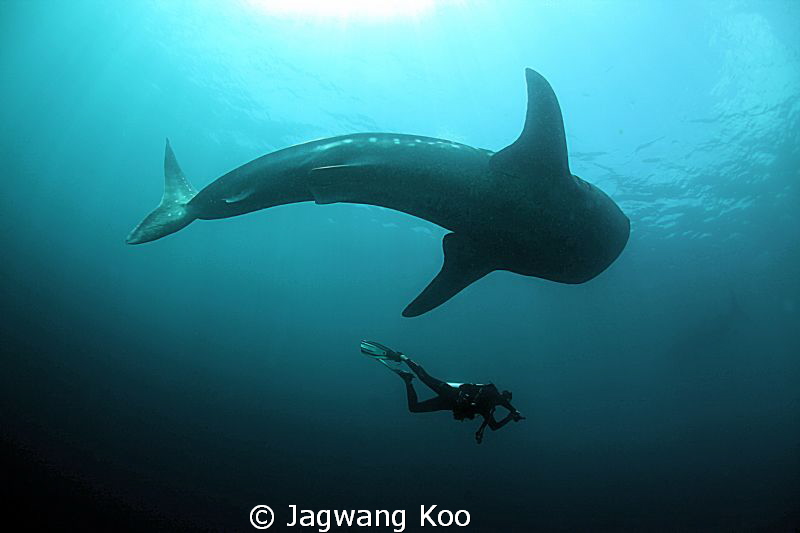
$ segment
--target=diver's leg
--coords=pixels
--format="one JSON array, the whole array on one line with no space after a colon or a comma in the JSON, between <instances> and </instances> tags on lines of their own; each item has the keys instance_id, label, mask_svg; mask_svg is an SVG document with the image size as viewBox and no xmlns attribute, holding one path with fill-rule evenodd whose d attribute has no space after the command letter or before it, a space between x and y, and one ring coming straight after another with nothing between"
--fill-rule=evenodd
<instances>
[{"instance_id":1,"label":"diver's leg","mask_svg":"<svg viewBox=\"0 0 800 533\"><path fill-rule=\"evenodd\" d=\"M413 413L430 412L444 410L449 410L450 408L443 399L439 396L420 402L419 401L415 390L410 379L405 380L408 404L409 411Z\"/></svg>"},{"instance_id":2,"label":"diver's leg","mask_svg":"<svg viewBox=\"0 0 800 533\"><path fill-rule=\"evenodd\" d=\"M423 383L436 393L441 394L451 387L445 382L431 376L417 363L409 358L405 358L404 361L416 374Z\"/></svg>"}]
</instances>

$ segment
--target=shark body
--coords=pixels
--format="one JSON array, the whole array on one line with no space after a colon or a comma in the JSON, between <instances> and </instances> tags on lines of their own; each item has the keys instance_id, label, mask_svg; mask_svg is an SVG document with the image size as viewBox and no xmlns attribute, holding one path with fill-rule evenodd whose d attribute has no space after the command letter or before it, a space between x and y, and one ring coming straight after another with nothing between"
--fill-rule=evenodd
<instances>
[{"instance_id":1,"label":"shark body","mask_svg":"<svg viewBox=\"0 0 800 533\"><path fill-rule=\"evenodd\" d=\"M446 302L464 288L496 269L563 283L584 283L601 273L622 253L629 236L629 219L604 192L570 172L561 110L551 86L539 73L527 68L528 106L523 132L513 144L496 153L441 139L390 133L362 133L313 141L269 153L227 173L197 193L187 182L167 141L165 157L165 190L161 204L129 234L128 244L150 242L181 229L194 220L226 218L285 204L309 201L324 204L343 202L376 205L400 211L430 221L450 231L443 239L444 263L438 275L404 311L403 316L418 316Z\"/></svg>"}]
</instances>

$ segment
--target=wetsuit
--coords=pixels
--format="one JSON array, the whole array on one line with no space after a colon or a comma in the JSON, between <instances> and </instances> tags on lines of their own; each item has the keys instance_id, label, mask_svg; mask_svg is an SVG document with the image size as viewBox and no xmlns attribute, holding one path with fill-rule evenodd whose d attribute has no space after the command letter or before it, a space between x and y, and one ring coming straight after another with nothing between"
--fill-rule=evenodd
<instances>
[{"instance_id":1,"label":"wetsuit","mask_svg":"<svg viewBox=\"0 0 800 533\"><path fill-rule=\"evenodd\" d=\"M476 433L476 440L481 443L484 431L487 426L494 430L499 429L512 420L521 418L518 412L509 401L501 396L495 385L491 384L462 384L455 386L431 376L420 365L409 358L404 358L405 362L424 384L430 388L437 396L420 402L409 374L405 381L409 411L415 413L448 410L453 411L454 417L461 420L467 418L472 419L477 415L481 415L484 419L482 424ZM508 415L498 422L495 418L494 412L497 405L501 405L510 411Z\"/></svg>"}]
</instances>

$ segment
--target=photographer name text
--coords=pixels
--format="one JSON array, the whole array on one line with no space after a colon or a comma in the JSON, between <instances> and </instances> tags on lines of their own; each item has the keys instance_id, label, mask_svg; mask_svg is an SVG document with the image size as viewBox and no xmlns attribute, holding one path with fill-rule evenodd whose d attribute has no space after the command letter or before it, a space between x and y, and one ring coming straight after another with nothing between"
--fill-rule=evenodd
<instances>
[{"instance_id":1,"label":"photographer name text","mask_svg":"<svg viewBox=\"0 0 800 533\"><path fill-rule=\"evenodd\" d=\"M285 527L294 528L312 528L321 533L328 533L332 528L373 527L383 527L392 528L393 532L400 533L406 530L406 510L338 510L325 509L321 510L302 509L295 505L289 505L289 513L290 519L285 523ZM434 527L464 527L470 524L471 518L470 513L465 510L452 511L440 508L436 505L420 505L418 522L421 527L429 526ZM273 512L268 506L259 505L252 509L250 515L251 524L258 529L266 529L272 526L275 519Z\"/></svg>"}]
</instances>

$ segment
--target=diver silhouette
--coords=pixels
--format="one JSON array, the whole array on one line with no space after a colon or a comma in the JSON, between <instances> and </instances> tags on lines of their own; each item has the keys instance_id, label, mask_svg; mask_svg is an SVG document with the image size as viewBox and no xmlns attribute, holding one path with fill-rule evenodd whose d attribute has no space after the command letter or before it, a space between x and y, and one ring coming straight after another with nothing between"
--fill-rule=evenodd
<instances>
[{"instance_id":1,"label":"diver silhouette","mask_svg":"<svg viewBox=\"0 0 800 533\"><path fill-rule=\"evenodd\" d=\"M511 404L512 392L504 390L500 392L494 384L454 383L445 382L431 376L417 363L405 355L374 341L361 341L361 352L379 361L401 377L405 383L409 412L416 413L452 410L454 418L458 420L474 419L477 414L483 417L483 422L475 434L476 442L481 444L486 426L495 431L503 427L512 420L517 422L526 418ZM420 402L413 385L414 373L429 388L437 395ZM508 414L499 421L495 419L494 413L497 406L501 406L508 410ZM403 362L413 371L413 373L399 368Z\"/></svg>"}]
</instances>

